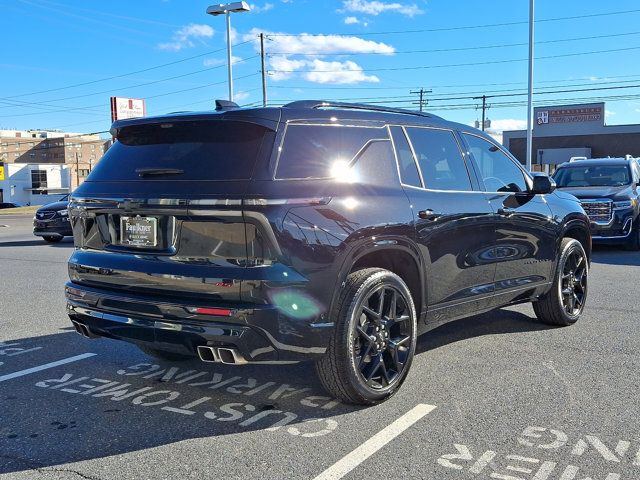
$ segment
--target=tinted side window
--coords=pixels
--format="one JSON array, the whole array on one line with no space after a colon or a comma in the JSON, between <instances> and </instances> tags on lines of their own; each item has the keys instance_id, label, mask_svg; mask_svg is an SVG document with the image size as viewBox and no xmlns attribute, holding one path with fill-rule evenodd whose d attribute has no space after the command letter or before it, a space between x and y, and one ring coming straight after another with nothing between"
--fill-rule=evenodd
<instances>
[{"instance_id":1,"label":"tinted side window","mask_svg":"<svg viewBox=\"0 0 640 480\"><path fill-rule=\"evenodd\" d=\"M416 163L403 129L397 126L395 126L390 128L392 137L394 142L398 158L399 168L402 184L418 187L422 187L422 185Z\"/></svg>"},{"instance_id":2,"label":"tinted side window","mask_svg":"<svg viewBox=\"0 0 640 480\"><path fill-rule=\"evenodd\" d=\"M368 143L366 147L361 151L352 168L352 172L350 176L352 181L371 185L390 187L398 184L398 180L393 151L390 140L384 141L375 141Z\"/></svg>"},{"instance_id":3,"label":"tinted side window","mask_svg":"<svg viewBox=\"0 0 640 480\"><path fill-rule=\"evenodd\" d=\"M330 125L310 125L292 124L287 127L277 167L276 178L283 179L324 178L334 176L331 171L350 163L358 152L372 139L383 139L388 140L387 128L355 127L350 127Z\"/></svg>"},{"instance_id":4,"label":"tinted side window","mask_svg":"<svg viewBox=\"0 0 640 480\"><path fill-rule=\"evenodd\" d=\"M416 154L426 189L468 191L472 190L470 178L453 132L445 130L422 128L406 128Z\"/></svg>"},{"instance_id":5,"label":"tinted side window","mask_svg":"<svg viewBox=\"0 0 640 480\"><path fill-rule=\"evenodd\" d=\"M510 158L495 145L478 136L467 134L462 134L469 145L470 151L478 165L480 175L483 179L486 189L490 192L519 192L528 190L523 172Z\"/></svg>"}]
</instances>

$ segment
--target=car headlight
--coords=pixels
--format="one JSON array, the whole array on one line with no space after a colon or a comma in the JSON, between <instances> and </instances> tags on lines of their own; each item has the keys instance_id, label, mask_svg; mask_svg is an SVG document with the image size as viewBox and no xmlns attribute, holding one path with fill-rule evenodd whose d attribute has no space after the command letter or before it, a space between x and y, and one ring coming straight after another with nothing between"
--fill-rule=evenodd
<instances>
[{"instance_id":1,"label":"car headlight","mask_svg":"<svg viewBox=\"0 0 640 480\"><path fill-rule=\"evenodd\" d=\"M634 199L629 199L629 200L613 202L614 209L625 209L634 207L636 204L636 200Z\"/></svg>"},{"instance_id":2,"label":"car headlight","mask_svg":"<svg viewBox=\"0 0 640 480\"><path fill-rule=\"evenodd\" d=\"M68 216L68 210L67 209L59 211L59 214L62 216Z\"/></svg>"}]
</instances>

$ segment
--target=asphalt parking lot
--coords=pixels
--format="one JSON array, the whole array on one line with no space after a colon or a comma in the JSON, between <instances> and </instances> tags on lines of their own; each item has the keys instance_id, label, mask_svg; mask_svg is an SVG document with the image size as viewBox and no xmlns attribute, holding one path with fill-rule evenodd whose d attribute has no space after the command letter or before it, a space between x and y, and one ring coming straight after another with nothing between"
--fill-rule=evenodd
<instances>
[{"instance_id":1,"label":"asphalt parking lot","mask_svg":"<svg viewBox=\"0 0 640 480\"><path fill-rule=\"evenodd\" d=\"M640 478L640 334L640 253L599 247L593 257L589 297L583 318L571 328L550 328L537 323L528 304L454 322L422 336L410 376L398 394L382 405L365 408L342 405L327 397L314 377L312 365L276 366L214 366L195 361L168 364L149 357L131 345L106 339L90 341L76 334L65 315L63 287L66 277L66 260L73 246L70 238L52 246L31 235L31 217L0 216L0 244L0 479L253 478L386 478L541 480L624 480Z\"/></svg>"}]
</instances>

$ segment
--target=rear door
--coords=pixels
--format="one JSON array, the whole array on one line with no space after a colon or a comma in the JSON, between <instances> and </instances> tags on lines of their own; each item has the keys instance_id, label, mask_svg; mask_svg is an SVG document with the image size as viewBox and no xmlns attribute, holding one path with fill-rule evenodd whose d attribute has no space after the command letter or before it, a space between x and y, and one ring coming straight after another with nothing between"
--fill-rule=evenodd
<instances>
[{"instance_id":1,"label":"rear door","mask_svg":"<svg viewBox=\"0 0 640 480\"><path fill-rule=\"evenodd\" d=\"M76 247L68 265L72 282L114 291L170 297L195 297L204 301L239 301L242 282L247 264L247 234L243 217L242 200L256 163L269 157L273 143L273 131L263 126L242 121L207 120L168 122L126 126L118 132L118 139L93 170L88 178L73 194L70 209Z\"/></svg>"},{"instance_id":2,"label":"rear door","mask_svg":"<svg viewBox=\"0 0 640 480\"><path fill-rule=\"evenodd\" d=\"M416 235L425 260L428 295L429 318L434 321L467 315L482 309L487 305L487 298L493 291L494 265L491 258L494 234L491 208L484 195L477 187L462 153L457 136L449 129L413 127L391 127L393 138L397 153L401 179L414 211Z\"/></svg>"},{"instance_id":3,"label":"rear door","mask_svg":"<svg viewBox=\"0 0 640 480\"><path fill-rule=\"evenodd\" d=\"M497 144L475 134L463 133L462 136L465 141L481 181L483 182L494 213L496 237L495 258L496 266L494 306L501 305L531 294L531 289L551 281L557 248L557 232L550 209L544 195L532 195L529 191L528 177L516 161L500 148Z\"/></svg>"}]
</instances>

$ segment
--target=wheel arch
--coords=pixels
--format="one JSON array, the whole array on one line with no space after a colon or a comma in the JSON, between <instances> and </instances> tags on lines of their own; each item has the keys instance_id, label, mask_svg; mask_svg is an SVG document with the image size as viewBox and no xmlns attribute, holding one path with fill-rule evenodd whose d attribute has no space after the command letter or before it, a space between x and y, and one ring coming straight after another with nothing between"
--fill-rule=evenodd
<instances>
[{"instance_id":1,"label":"wheel arch","mask_svg":"<svg viewBox=\"0 0 640 480\"><path fill-rule=\"evenodd\" d=\"M373 267L384 268L398 275L408 286L413 298L418 319L422 320L426 312L427 300L427 282L423 260L418 250L406 240L399 238L388 239L376 238L376 240L362 244L354 248L345 260L340 271L338 285L342 286L348 275L353 271ZM339 289L335 291L332 302L332 308L339 295Z\"/></svg>"},{"instance_id":2,"label":"wheel arch","mask_svg":"<svg viewBox=\"0 0 640 480\"><path fill-rule=\"evenodd\" d=\"M584 221L575 219L566 223L563 228L562 233L558 241L559 246L561 240L566 237L578 240L582 245L587 255L587 257L591 262L592 246L591 235L589 227Z\"/></svg>"}]
</instances>

